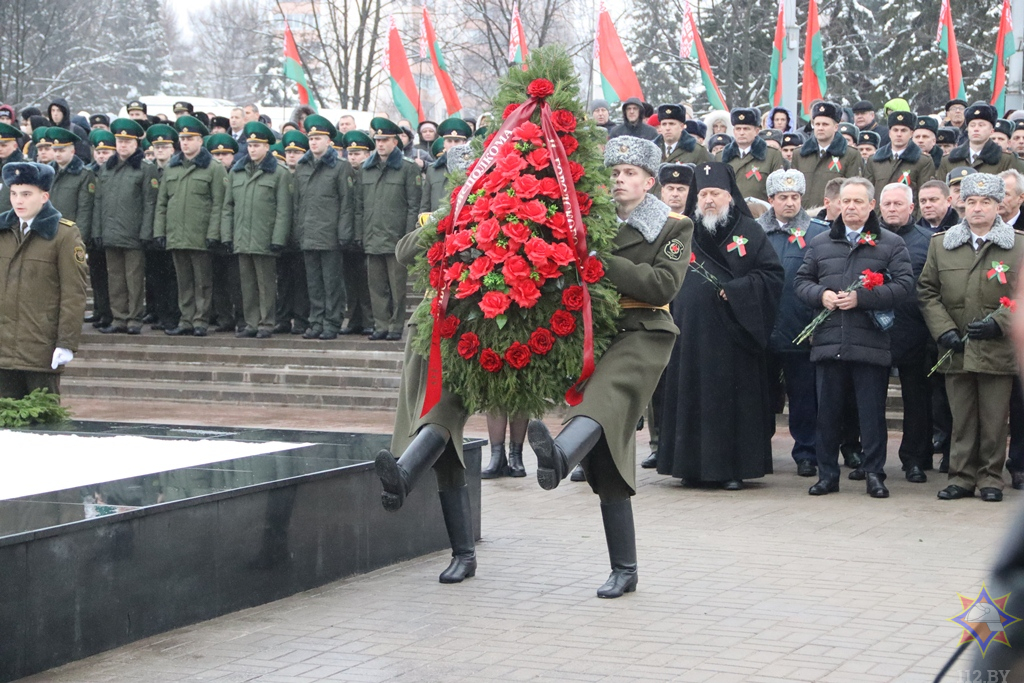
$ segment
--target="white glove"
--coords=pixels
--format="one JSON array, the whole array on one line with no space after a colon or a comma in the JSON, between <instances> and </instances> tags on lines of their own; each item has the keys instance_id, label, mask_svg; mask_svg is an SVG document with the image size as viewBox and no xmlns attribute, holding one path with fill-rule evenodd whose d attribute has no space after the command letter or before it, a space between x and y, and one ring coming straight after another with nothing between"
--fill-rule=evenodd
<instances>
[{"instance_id":1,"label":"white glove","mask_svg":"<svg viewBox=\"0 0 1024 683\"><path fill-rule=\"evenodd\" d=\"M74 359L73 353L69 350L59 347L55 349L52 358L51 369L55 370L60 366L65 365Z\"/></svg>"}]
</instances>

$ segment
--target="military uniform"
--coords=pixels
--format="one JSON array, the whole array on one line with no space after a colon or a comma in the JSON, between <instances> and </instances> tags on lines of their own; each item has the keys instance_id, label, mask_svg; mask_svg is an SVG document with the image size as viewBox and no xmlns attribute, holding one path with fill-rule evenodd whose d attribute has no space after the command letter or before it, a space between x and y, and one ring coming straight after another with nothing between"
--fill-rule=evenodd
<instances>
[{"instance_id":1,"label":"military uniform","mask_svg":"<svg viewBox=\"0 0 1024 683\"><path fill-rule=\"evenodd\" d=\"M301 226L293 220L292 230L284 250L279 253L277 263L277 304L275 332L301 334L309 328L310 303L307 286L307 279L304 258L300 247L301 237ZM297 130L290 130L283 135L282 140L286 156L291 152L306 154L309 148L307 135ZM289 167L289 171L294 174L298 163ZM297 207L293 198L293 207Z\"/></svg>"},{"instance_id":2,"label":"military uniform","mask_svg":"<svg viewBox=\"0 0 1024 683\"><path fill-rule=\"evenodd\" d=\"M152 323L151 329L164 330L177 330L181 316L177 301L178 284L173 257L166 249L166 237L155 237L143 243L145 257L146 316L143 321ZM173 126L163 123L155 123L147 128L143 146L145 152L148 146L159 145L172 145L171 154L177 149L178 135ZM162 180L165 170L171 159L155 159L155 149L152 164L156 169L158 180Z\"/></svg>"},{"instance_id":3,"label":"military uniform","mask_svg":"<svg viewBox=\"0 0 1024 683\"><path fill-rule=\"evenodd\" d=\"M755 198L768 201L766 185L768 175L776 170L785 169L785 163L780 152L767 146L766 142L759 136L754 139L746 154L742 156L736 142L732 142L717 156L718 160L729 165L734 169L737 185L744 198Z\"/></svg>"},{"instance_id":4,"label":"military uniform","mask_svg":"<svg viewBox=\"0 0 1024 683\"><path fill-rule=\"evenodd\" d=\"M19 141L23 135L19 129L9 125L0 123L0 143L11 141ZM10 200L9 191L0 182L0 213L11 210L12 206ZM9 163L16 163L24 161L25 157L20 149L16 148L7 158L0 158L0 171L2 171L3 166Z\"/></svg>"},{"instance_id":5,"label":"military uniform","mask_svg":"<svg viewBox=\"0 0 1024 683\"><path fill-rule=\"evenodd\" d=\"M1013 154L1005 150L992 140L986 140L981 149L976 153L971 149L969 140L965 140L962 144L952 149L940 163L935 174L936 178L945 178L949 172L958 167L965 166L973 168L980 173L996 175L1010 169L1024 172L1024 164ZM965 110L965 125L975 119L987 121L994 127L997 121L997 115L995 107L978 101Z\"/></svg>"},{"instance_id":6,"label":"military uniform","mask_svg":"<svg viewBox=\"0 0 1024 683\"><path fill-rule=\"evenodd\" d=\"M803 172L808 187L803 198L803 208L807 209L822 206L826 184L835 177L847 178L862 175L863 161L859 152L853 145L849 145L843 135L837 132L825 150L820 149L817 139L812 136L794 153L791 168ZM838 106L828 102L821 102L813 106L812 119L822 115L838 122L841 118Z\"/></svg>"},{"instance_id":7,"label":"military uniform","mask_svg":"<svg viewBox=\"0 0 1024 683\"><path fill-rule=\"evenodd\" d=\"M887 185L893 183L905 184L912 189L916 206L918 191L921 185L934 177L935 169L931 156L923 153L921 149L913 140L909 140L906 147L897 155L893 151L891 142L879 148L866 164L865 177L875 185L875 200L880 199L882 189ZM903 127L912 131L918 119L914 112L893 112L888 119L890 132L893 127Z\"/></svg>"},{"instance_id":8,"label":"military uniform","mask_svg":"<svg viewBox=\"0 0 1024 683\"><path fill-rule=\"evenodd\" d=\"M445 140L451 141L456 144L464 144L473 134L467 122L457 118L450 118L442 121L438 129L438 137L431 147L431 154L435 157L436 161L426 166L425 171L424 185L421 198L420 214L428 214L433 212L441 206L441 202L447 197L446 188L448 174L447 159L445 152Z\"/></svg>"},{"instance_id":9,"label":"military uniform","mask_svg":"<svg viewBox=\"0 0 1024 683\"><path fill-rule=\"evenodd\" d=\"M218 233L218 244L214 246L212 255L213 265L212 310L217 322L217 331L238 331L244 328L244 321L238 259L227 246L220 242ZM227 173L234 162L234 154L238 152L239 145L229 133L217 133L208 137L204 144L206 148L223 167L221 159L229 152L232 160L226 168ZM305 287L305 277L303 272L302 282Z\"/></svg>"},{"instance_id":10,"label":"military uniform","mask_svg":"<svg viewBox=\"0 0 1024 683\"><path fill-rule=\"evenodd\" d=\"M359 188L361 168L349 161L348 150L369 152L374 146L373 139L360 131L350 131L342 135L343 156L353 169L353 174L348 178L352 186L353 221L350 227L350 231L342 236L341 244L342 256L342 265L346 294L346 325L340 330L340 334L372 334L374 324L368 278L366 257L359 242L356 237L355 210L356 195Z\"/></svg>"}]
</instances>

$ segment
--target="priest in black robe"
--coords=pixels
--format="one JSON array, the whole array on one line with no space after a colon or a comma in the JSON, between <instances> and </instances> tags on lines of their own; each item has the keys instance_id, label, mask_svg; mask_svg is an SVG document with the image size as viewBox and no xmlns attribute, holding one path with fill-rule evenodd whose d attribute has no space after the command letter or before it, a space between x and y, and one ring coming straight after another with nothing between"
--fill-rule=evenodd
<instances>
[{"instance_id":1,"label":"priest in black robe","mask_svg":"<svg viewBox=\"0 0 1024 683\"><path fill-rule=\"evenodd\" d=\"M727 490L741 490L743 480L756 479L772 472L771 440L774 423L767 366L767 349L783 288L784 270L763 229L754 221L736 185L734 173L727 164L713 162L697 165L686 212L695 223L691 269L672 305L673 318L681 331L663 379L665 389L657 464L658 472L680 478L690 484L717 483Z\"/></svg>"}]
</instances>

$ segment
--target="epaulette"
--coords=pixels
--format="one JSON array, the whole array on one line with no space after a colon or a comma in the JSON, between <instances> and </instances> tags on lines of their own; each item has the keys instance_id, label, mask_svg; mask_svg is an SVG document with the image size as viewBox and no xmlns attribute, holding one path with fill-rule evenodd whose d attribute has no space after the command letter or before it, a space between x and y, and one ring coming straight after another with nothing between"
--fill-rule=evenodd
<instances>
[{"instance_id":1,"label":"epaulette","mask_svg":"<svg viewBox=\"0 0 1024 683\"><path fill-rule=\"evenodd\" d=\"M685 218L685 215L678 213L670 211L668 215L669 215L669 218L680 220Z\"/></svg>"},{"instance_id":2,"label":"epaulette","mask_svg":"<svg viewBox=\"0 0 1024 683\"><path fill-rule=\"evenodd\" d=\"M831 226L828 222L816 217L812 217L810 220L810 224L815 224L830 230Z\"/></svg>"},{"instance_id":3,"label":"epaulette","mask_svg":"<svg viewBox=\"0 0 1024 683\"><path fill-rule=\"evenodd\" d=\"M70 227L75 226L75 222L62 217L62 218L59 219L59 223L63 225L68 226Z\"/></svg>"},{"instance_id":4,"label":"epaulette","mask_svg":"<svg viewBox=\"0 0 1024 683\"><path fill-rule=\"evenodd\" d=\"M416 163L414 159L412 159L403 156L403 161L407 162L408 163L414 164Z\"/></svg>"}]
</instances>

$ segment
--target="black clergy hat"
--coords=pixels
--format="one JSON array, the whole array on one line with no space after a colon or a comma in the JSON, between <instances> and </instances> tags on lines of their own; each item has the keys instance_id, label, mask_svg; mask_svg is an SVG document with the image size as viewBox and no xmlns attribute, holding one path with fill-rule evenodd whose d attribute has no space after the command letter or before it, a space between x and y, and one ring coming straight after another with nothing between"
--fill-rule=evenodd
<instances>
[{"instance_id":1,"label":"black clergy hat","mask_svg":"<svg viewBox=\"0 0 1024 683\"><path fill-rule=\"evenodd\" d=\"M713 188L731 191L733 181L730 177L731 168L727 164L720 162L706 162L696 166L694 173L696 182L696 189L698 192L703 189Z\"/></svg>"}]
</instances>

